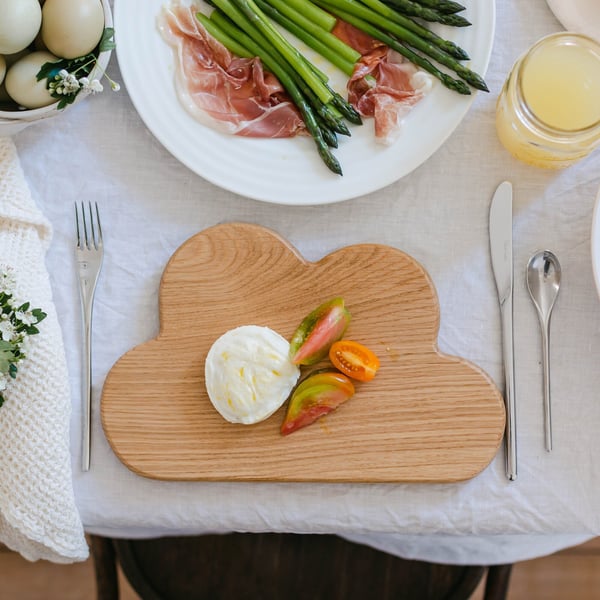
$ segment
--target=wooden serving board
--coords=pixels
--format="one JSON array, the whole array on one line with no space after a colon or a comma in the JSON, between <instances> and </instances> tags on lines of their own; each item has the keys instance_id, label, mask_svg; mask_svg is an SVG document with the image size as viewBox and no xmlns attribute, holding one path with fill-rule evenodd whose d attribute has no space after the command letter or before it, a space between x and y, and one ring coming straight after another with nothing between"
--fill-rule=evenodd
<instances>
[{"instance_id":1,"label":"wooden serving board","mask_svg":"<svg viewBox=\"0 0 600 600\"><path fill-rule=\"evenodd\" d=\"M366 244L345 247L314 263L304 260L292 246L274 233L259 226L235 223L215 226L192 237L176 251L164 271L159 292L160 331L157 337L127 352L110 370L103 389L101 411L104 433L121 462L139 475L166 480L232 480L358 482L448 482L469 479L485 468L496 454L504 432L505 418L503 399L495 384L482 370L462 358L441 354L437 347L439 309L435 290L427 273L413 258L390 246ZM211 344L226 331L243 324L266 325L289 339L304 316L319 304L335 296L342 296L353 317L345 337L366 344L380 356L381 366L375 380L357 385L357 393L344 405L312 425L283 438L278 431L287 407L257 425L228 424L212 407L204 386L204 361Z\"/></svg>"}]
</instances>

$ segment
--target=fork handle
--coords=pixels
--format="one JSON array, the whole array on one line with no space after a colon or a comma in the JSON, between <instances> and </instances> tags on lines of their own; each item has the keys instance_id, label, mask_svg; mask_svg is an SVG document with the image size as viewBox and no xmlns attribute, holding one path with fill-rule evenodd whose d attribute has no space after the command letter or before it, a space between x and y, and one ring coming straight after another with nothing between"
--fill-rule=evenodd
<instances>
[{"instance_id":1,"label":"fork handle","mask_svg":"<svg viewBox=\"0 0 600 600\"><path fill-rule=\"evenodd\" d=\"M88 471L90 467L91 439L91 373L92 369L91 350L91 328L92 306L90 302L89 305L84 307L83 355L83 370L82 391L83 399L82 432L82 471Z\"/></svg>"},{"instance_id":2,"label":"fork handle","mask_svg":"<svg viewBox=\"0 0 600 600\"><path fill-rule=\"evenodd\" d=\"M91 337L92 327L93 291L94 287L88 279L82 279L80 288L82 309L83 325L83 366L82 389L83 402L82 427L82 463L81 467L83 471L89 471L90 466L91 444L91 409L92 375L92 341Z\"/></svg>"}]
</instances>

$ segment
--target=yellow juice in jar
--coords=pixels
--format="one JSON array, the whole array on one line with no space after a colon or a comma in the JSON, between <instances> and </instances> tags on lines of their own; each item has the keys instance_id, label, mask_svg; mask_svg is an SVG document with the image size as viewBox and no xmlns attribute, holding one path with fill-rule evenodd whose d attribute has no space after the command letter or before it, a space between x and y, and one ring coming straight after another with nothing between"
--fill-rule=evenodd
<instances>
[{"instance_id":1,"label":"yellow juice in jar","mask_svg":"<svg viewBox=\"0 0 600 600\"><path fill-rule=\"evenodd\" d=\"M561 33L549 36L543 39L515 64L498 100L496 124L499 138L505 147L517 158L529 164L549 168L561 168L569 165L586 155L600 142L600 46L591 39L571 33Z\"/></svg>"}]
</instances>

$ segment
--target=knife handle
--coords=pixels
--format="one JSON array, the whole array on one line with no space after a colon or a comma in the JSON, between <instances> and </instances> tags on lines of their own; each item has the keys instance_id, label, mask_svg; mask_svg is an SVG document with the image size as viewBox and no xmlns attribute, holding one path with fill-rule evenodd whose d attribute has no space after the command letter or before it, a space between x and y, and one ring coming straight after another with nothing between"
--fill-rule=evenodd
<instances>
[{"instance_id":1,"label":"knife handle","mask_svg":"<svg viewBox=\"0 0 600 600\"><path fill-rule=\"evenodd\" d=\"M513 481L517 479L517 452L516 429L516 414L514 368L513 322L513 301L512 292L506 296L501 306L502 338L502 346L505 382L506 428L506 475L508 479Z\"/></svg>"}]
</instances>

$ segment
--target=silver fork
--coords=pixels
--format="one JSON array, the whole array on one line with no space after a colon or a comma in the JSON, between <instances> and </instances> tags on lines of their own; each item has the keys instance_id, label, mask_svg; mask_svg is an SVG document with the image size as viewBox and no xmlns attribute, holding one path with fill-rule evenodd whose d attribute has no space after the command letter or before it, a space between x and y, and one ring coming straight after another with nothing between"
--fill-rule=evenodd
<instances>
[{"instance_id":1,"label":"silver fork","mask_svg":"<svg viewBox=\"0 0 600 600\"><path fill-rule=\"evenodd\" d=\"M82 388L83 406L82 471L88 471L90 467L91 435L91 388L92 352L91 335L93 304L96 286L103 259L103 246L102 231L97 203L94 203L95 212L92 208L92 203L88 202L87 209L82 201L79 210L76 202L75 207L77 243L75 252L78 268L79 283L83 325L83 352L84 364Z\"/></svg>"}]
</instances>

